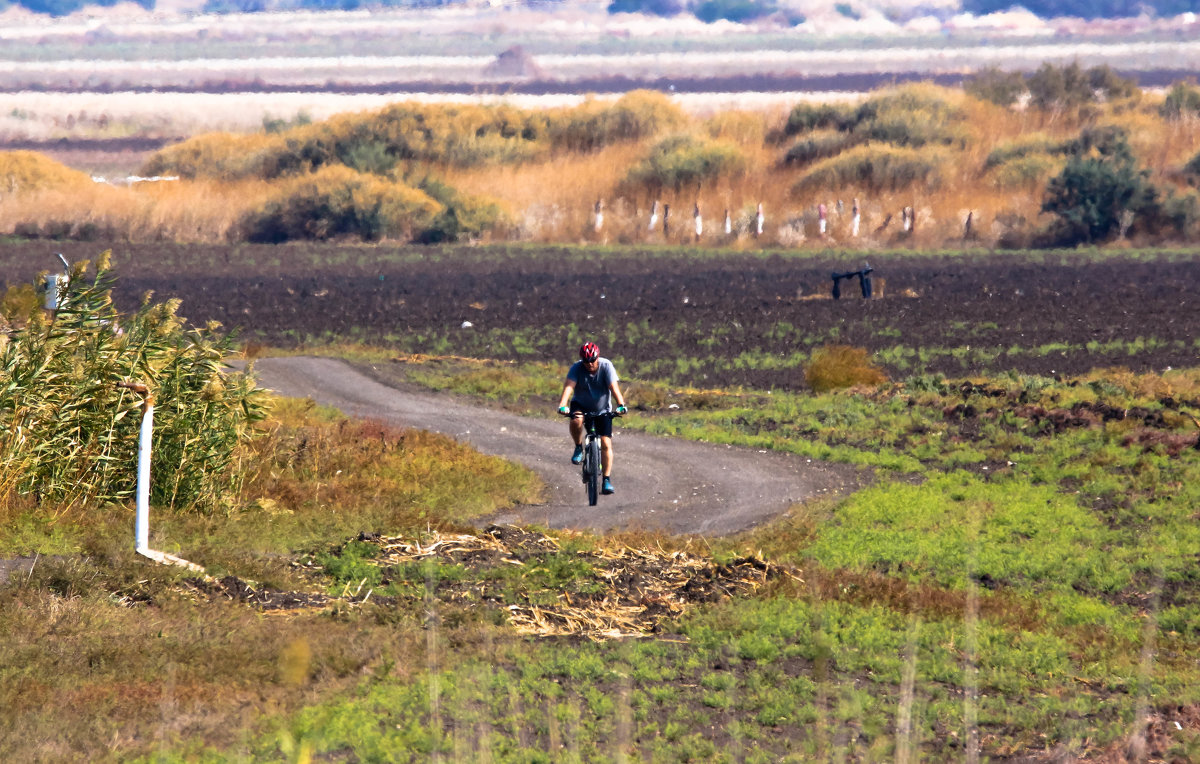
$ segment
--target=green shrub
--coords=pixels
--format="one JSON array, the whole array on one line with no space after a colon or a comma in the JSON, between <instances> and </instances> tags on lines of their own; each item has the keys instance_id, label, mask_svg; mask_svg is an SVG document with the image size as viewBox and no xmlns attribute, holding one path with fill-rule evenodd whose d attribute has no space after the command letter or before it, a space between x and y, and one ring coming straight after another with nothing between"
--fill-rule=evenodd
<instances>
[{"instance_id":1,"label":"green shrub","mask_svg":"<svg viewBox=\"0 0 1200 764\"><path fill-rule=\"evenodd\" d=\"M1012 159L992 168L987 174L988 181L997 189L1010 190L1034 188L1042 184L1054 173L1062 169L1063 160L1043 154L1033 154Z\"/></svg>"},{"instance_id":2,"label":"green shrub","mask_svg":"<svg viewBox=\"0 0 1200 764\"><path fill-rule=\"evenodd\" d=\"M1036 71L1027 77L1026 82L1030 95L1030 105L1042 110L1078 108L1083 105L1097 102L1100 96L1110 100L1129 96L1136 92L1136 84L1132 81L1121 77L1105 65L1084 70L1076 62L1060 68L1046 62Z\"/></svg>"},{"instance_id":3,"label":"green shrub","mask_svg":"<svg viewBox=\"0 0 1200 764\"><path fill-rule=\"evenodd\" d=\"M433 179L427 179L420 184L420 188L443 207L415 238L422 243L433 243L478 238L507 223L507 217L498 204L486 198L465 195L445 184Z\"/></svg>"},{"instance_id":4,"label":"green shrub","mask_svg":"<svg viewBox=\"0 0 1200 764\"><path fill-rule=\"evenodd\" d=\"M1159 114L1164 118L1174 120L1200 115L1200 90L1196 87L1194 82L1177 82L1171 88L1159 109Z\"/></svg>"},{"instance_id":5,"label":"green shrub","mask_svg":"<svg viewBox=\"0 0 1200 764\"><path fill-rule=\"evenodd\" d=\"M792 109L784 129L785 137L816 130L832 130L853 134L858 142L881 141L903 146L919 147L928 144L964 143L967 135L960 125L966 120L962 109L950 101L946 91L929 85L915 84L878 94L857 106L800 104Z\"/></svg>"},{"instance_id":6,"label":"green shrub","mask_svg":"<svg viewBox=\"0 0 1200 764\"><path fill-rule=\"evenodd\" d=\"M856 107L845 104L821 104L799 103L791 110L784 128L784 135L791 136L817 129L847 131L857 124Z\"/></svg>"},{"instance_id":7,"label":"green shrub","mask_svg":"<svg viewBox=\"0 0 1200 764\"><path fill-rule=\"evenodd\" d=\"M1087 131L1069 146L1071 155L1061 173L1049 181L1041 210L1058 216L1052 234L1057 243L1069 246L1106 240L1122 225L1122 217L1129 216L1141 226L1152 225L1161 215L1157 189L1148 180L1148 173L1138 168L1124 134L1119 128Z\"/></svg>"},{"instance_id":8,"label":"green shrub","mask_svg":"<svg viewBox=\"0 0 1200 764\"><path fill-rule=\"evenodd\" d=\"M855 147L837 156L817 163L808 170L793 187L793 194L805 193L812 190L852 187L876 192L900 190L918 184L927 187L936 187L941 182L941 169L946 160L945 155L938 151L896 147L884 144L867 144Z\"/></svg>"},{"instance_id":9,"label":"green shrub","mask_svg":"<svg viewBox=\"0 0 1200 764\"><path fill-rule=\"evenodd\" d=\"M54 321L45 321L38 312L0 351L0 503L15 494L30 494L59 505L129 500L134 494L142 396L116 386L121 382L146 383L156 403L151 468L151 502L178 507L215 507L241 483L237 447L251 436L249 425L264 415L260 395L245 375L226 375L222 368L232 342L212 324L202 329L187 329L176 313L178 303L146 304L127 320L118 314L109 297L114 280L106 254L98 260L94 281L86 281L87 262L75 264Z\"/></svg>"},{"instance_id":10,"label":"green shrub","mask_svg":"<svg viewBox=\"0 0 1200 764\"><path fill-rule=\"evenodd\" d=\"M965 133L960 126L966 117L961 109L946 99L945 91L926 85L917 84L900 88L869 99L858 108L853 132L865 140L882 141L902 146L920 147L929 144L965 144Z\"/></svg>"},{"instance_id":11,"label":"green shrub","mask_svg":"<svg viewBox=\"0 0 1200 764\"><path fill-rule=\"evenodd\" d=\"M868 355L865 349L842 345L832 345L819 348L814 351L805 372L805 382L814 392L819 393L861 385L878 385L887 381L886 375L868 359Z\"/></svg>"},{"instance_id":12,"label":"green shrub","mask_svg":"<svg viewBox=\"0 0 1200 764\"><path fill-rule=\"evenodd\" d=\"M983 168L985 172L991 169L1017 159L1023 159L1032 155L1040 155L1061 154L1063 149L1062 142L1054 139L1043 133L1035 133L997 145L988 155Z\"/></svg>"},{"instance_id":13,"label":"green shrub","mask_svg":"<svg viewBox=\"0 0 1200 764\"><path fill-rule=\"evenodd\" d=\"M356 236L369 242L383 238L410 239L428 226L442 209L440 204L423 191L339 166L332 166L292 183L257 210L250 213L243 222L244 235L250 241L275 243L298 239L325 240L340 236Z\"/></svg>"},{"instance_id":14,"label":"green shrub","mask_svg":"<svg viewBox=\"0 0 1200 764\"><path fill-rule=\"evenodd\" d=\"M862 142L859 138L842 132L829 130L816 130L798 138L785 154L784 163L789 165L793 164L804 165L818 160L830 158L855 145Z\"/></svg>"},{"instance_id":15,"label":"green shrub","mask_svg":"<svg viewBox=\"0 0 1200 764\"><path fill-rule=\"evenodd\" d=\"M654 193L668 188L678 193L685 189L697 190L701 184L744 172L746 168L746 159L737 148L728 144L699 140L688 136L678 135L663 140L652 149L649 157L633 167L621 183L621 191L644 190Z\"/></svg>"},{"instance_id":16,"label":"green shrub","mask_svg":"<svg viewBox=\"0 0 1200 764\"><path fill-rule=\"evenodd\" d=\"M1007 72L994 67L989 67L978 72L964 82L964 91L975 97L1005 107L1013 106L1027 90L1024 76L1019 72Z\"/></svg>"}]
</instances>

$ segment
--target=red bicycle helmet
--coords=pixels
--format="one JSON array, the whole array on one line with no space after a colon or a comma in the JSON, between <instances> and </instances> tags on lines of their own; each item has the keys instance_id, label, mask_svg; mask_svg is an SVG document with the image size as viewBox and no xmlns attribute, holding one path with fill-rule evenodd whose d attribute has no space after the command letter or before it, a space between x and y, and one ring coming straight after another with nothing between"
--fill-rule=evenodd
<instances>
[{"instance_id":1,"label":"red bicycle helmet","mask_svg":"<svg viewBox=\"0 0 1200 764\"><path fill-rule=\"evenodd\" d=\"M593 342L590 341L585 343L580 347L579 352L580 358L587 363L595 360L599 357L599 350L597 345Z\"/></svg>"}]
</instances>

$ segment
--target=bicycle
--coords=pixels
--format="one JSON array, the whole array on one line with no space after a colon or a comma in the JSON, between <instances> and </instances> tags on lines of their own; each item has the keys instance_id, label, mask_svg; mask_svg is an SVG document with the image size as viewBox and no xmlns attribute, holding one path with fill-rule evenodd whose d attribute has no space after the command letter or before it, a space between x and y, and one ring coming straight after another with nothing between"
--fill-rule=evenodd
<instances>
[{"instance_id":1,"label":"bicycle","mask_svg":"<svg viewBox=\"0 0 1200 764\"><path fill-rule=\"evenodd\" d=\"M577 411L562 415L571 418L578 416L583 419L585 432L581 468L582 479L587 491L588 502L590 506L596 505L598 501L600 482L602 478L602 466L600 438L597 434L595 422L603 418L615 418L621 415L611 412L605 412L597 414Z\"/></svg>"}]
</instances>

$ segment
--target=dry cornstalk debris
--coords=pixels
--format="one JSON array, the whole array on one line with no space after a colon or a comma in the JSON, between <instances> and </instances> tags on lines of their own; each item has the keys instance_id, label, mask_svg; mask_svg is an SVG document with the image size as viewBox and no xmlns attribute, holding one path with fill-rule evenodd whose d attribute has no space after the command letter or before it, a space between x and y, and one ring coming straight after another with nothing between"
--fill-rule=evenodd
<instances>
[{"instance_id":1,"label":"dry cornstalk debris","mask_svg":"<svg viewBox=\"0 0 1200 764\"><path fill-rule=\"evenodd\" d=\"M429 563L424 594L416 598L377 596L364 580L346 583L339 597L317 592L282 592L258 587L234 577L187 581L190 589L202 595L240 601L266 611L312 610L342 604L387 603L421 599L428 593L447 605L465 607L491 607L503 610L517 633L539 637L578 636L597 641L648 636L660 632L662 621L680 618L691 606L754 592L772 580L785 578L801 582L798 570L747 556L725 563L679 551L625 547L572 550L553 537L514 526L490 526L479 534L428 532L418 537L393 537L363 533L355 540L376 545L380 551L368 561L382 569L384 585L400 575L401 568ZM438 566L459 566L473 573L467 576L447 576L438 571ZM313 560L296 564L320 578L324 573Z\"/></svg>"},{"instance_id":2,"label":"dry cornstalk debris","mask_svg":"<svg viewBox=\"0 0 1200 764\"><path fill-rule=\"evenodd\" d=\"M556 555L560 567L571 561L583 565L572 581L555 591L537 587L533 575L525 579L531 586L520 593L521 602L504 603L503 585L486 576L467 584L439 585L438 596L455 602L466 599L461 587L468 586L479 601L504 607L510 622L519 633L543 637L575 635L597 640L645 636L659 630L661 620L678 618L692 605L753 592L775 578L786 577L799 581L798 571L748 556L725 564L682 552L631 548L566 551L553 537L512 526L490 526L479 535L431 533L422 539L365 535L359 539L379 545L381 554L372 561L386 568L428 561L480 570L508 565L532 570L552 564Z\"/></svg>"}]
</instances>

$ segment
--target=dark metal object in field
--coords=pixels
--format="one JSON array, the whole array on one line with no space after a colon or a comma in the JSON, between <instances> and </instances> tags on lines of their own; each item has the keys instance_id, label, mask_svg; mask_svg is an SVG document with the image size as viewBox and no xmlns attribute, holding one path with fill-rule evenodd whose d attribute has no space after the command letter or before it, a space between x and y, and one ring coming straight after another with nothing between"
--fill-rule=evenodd
<instances>
[{"instance_id":1,"label":"dark metal object in field","mask_svg":"<svg viewBox=\"0 0 1200 764\"><path fill-rule=\"evenodd\" d=\"M840 283L841 279L846 279L858 277L863 298L868 299L872 297L872 289L871 280L869 274L874 270L868 265L862 269L855 271L850 271L839 273L835 271L832 275L833 284L832 291L832 296L835 300L840 299L841 294Z\"/></svg>"}]
</instances>

